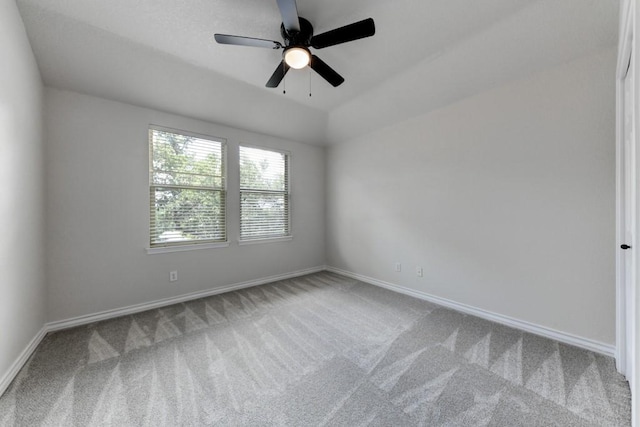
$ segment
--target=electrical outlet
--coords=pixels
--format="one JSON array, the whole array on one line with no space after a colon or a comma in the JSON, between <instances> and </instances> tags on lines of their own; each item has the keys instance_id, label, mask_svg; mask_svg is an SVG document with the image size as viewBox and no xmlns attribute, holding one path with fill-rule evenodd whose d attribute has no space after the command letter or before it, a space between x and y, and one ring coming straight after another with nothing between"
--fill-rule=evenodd
<instances>
[{"instance_id":1,"label":"electrical outlet","mask_svg":"<svg viewBox=\"0 0 640 427\"><path fill-rule=\"evenodd\" d=\"M417 277L423 277L423 268L421 267L416 267L416 273Z\"/></svg>"},{"instance_id":2,"label":"electrical outlet","mask_svg":"<svg viewBox=\"0 0 640 427\"><path fill-rule=\"evenodd\" d=\"M169 278L170 282L174 282L178 280L178 272L176 271L170 271Z\"/></svg>"},{"instance_id":3,"label":"electrical outlet","mask_svg":"<svg viewBox=\"0 0 640 427\"><path fill-rule=\"evenodd\" d=\"M396 262L395 265L395 271L397 272L401 272L401 264L400 262Z\"/></svg>"}]
</instances>

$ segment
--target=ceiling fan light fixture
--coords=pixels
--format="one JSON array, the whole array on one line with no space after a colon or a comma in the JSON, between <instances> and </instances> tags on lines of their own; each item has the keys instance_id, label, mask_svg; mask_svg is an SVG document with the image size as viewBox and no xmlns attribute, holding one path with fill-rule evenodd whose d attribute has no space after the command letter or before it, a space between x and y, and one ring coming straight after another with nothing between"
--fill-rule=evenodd
<instances>
[{"instance_id":1,"label":"ceiling fan light fixture","mask_svg":"<svg viewBox=\"0 0 640 427\"><path fill-rule=\"evenodd\" d=\"M306 19L298 15L296 0L276 0L282 19L280 26L280 33L284 43L270 40L216 33L215 38L217 43L222 44L259 47L278 50L284 49L282 59L269 79L265 86L271 88L277 88L283 80L288 71L292 68L297 70L309 67L335 88L345 82L343 77L317 56L312 54L308 48L321 49L369 37L375 35L375 24L373 19L369 18L315 35L312 24Z\"/></svg>"},{"instance_id":2,"label":"ceiling fan light fixture","mask_svg":"<svg viewBox=\"0 0 640 427\"><path fill-rule=\"evenodd\" d=\"M311 57L310 52L306 49L302 47L292 47L285 50L284 55L284 60L287 65L292 68L297 69L301 69L305 67L310 64Z\"/></svg>"}]
</instances>

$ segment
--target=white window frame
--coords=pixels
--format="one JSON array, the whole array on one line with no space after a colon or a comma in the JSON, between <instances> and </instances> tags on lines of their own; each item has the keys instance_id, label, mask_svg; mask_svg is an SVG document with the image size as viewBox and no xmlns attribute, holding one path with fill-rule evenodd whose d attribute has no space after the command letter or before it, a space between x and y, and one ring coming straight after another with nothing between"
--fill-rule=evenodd
<instances>
[{"instance_id":1,"label":"white window frame","mask_svg":"<svg viewBox=\"0 0 640 427\"><path fill-rule=\"evenodd\" d=\"M228 204L227 177L228 173L227 156L228 146L226 138L224 138L172 128L150 124L148 128L148 137L149 163L148 167L149 187L149 214L148 241L149 247L146 248L146 253L151 254L187 251L193 250L229 247L228 236L228 215L227 208ZM152 132L153 130L217 142L221 144L221 165L222 189L214 191L219 191L224 201L223 217L224 223L224 240L195 240L172 242L168 242L160 244L151 244L151 221L154 214L151 197L154 187L167 187L164 185L154 184L152 179L153 169Z\"/></svg>"},{"instance_id":2,"label":"white window frame","mask_svg":"<svg viewBox=\"0 0 640 427\"><path fill-rule=\"evenodd\" d=\"M290 241L293 239L292 220L292 215L293 207L291 193L291 160L292 156L290 151L250 144L242 143L238 144L238 183L239 191L238 210L239 214L238 245L248 245L264 243ZM243 191L251 192L251 189L243 189L241 186L241 172L240 151L241 147L251 148L285 154L286 182L286 192L273 191L272 193L285 193L287 198L287 235L279 236L267 236L251 238L242 238L242 195Z\"/></svg>"}]
</instances>

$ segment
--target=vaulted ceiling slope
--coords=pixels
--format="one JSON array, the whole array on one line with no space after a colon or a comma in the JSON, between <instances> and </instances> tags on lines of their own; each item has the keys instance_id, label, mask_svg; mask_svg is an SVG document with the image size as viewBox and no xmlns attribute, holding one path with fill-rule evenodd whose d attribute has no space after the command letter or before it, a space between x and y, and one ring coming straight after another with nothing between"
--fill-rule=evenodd
<instances>
[{"instance_id":1,"label":"vaulted ceiling slope","mask_svg":"<svg viewBox=\"0 0 640 427\"><path fill-rule=\"evenodd\" d=\"M314 52L346 78L345 84L335 89L310 70L293 70L286 76L286 92L263 87L281 58L281 51L215 44L213 33L227 33L281 41L279 27L281 19L275 0L199 0L179 3L174 0L63 0L17 0L45 85L71 90L313 144L339 142L442 106L503 83L617 44L618 0L379 0L297 0L299 15L312 22L316 34L372 16L376 23L376 36Z\"/></svg>"}]
</instances>

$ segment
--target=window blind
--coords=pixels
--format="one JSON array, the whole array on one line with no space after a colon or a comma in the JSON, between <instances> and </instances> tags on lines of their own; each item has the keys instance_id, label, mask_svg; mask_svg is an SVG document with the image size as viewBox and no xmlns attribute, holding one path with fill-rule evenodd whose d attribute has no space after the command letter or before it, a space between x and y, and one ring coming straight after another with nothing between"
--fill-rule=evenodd
<instances>
[{"instance_id":1,"label":"window blind","mask_svg":"<svg viewBox=\"0 0 640 427\"><path fill-rule=\"evenodd\" d=\"M290 236L289 155L286 153L253 147L239 146L240 168L240 197L241 201L240 236L241 240L259 239Z\"/></svg>"},{"instance_id":2,"label":"window blind","mask_svg":"<svg viewBox=\"0 0 640 427\"><path fill-rule=\"evenodd\" d=\"M152 127L149 131L150 159L150 246L154 247L226 241L226 209L225 154L226 144L222 141L166 129Z\"/></svg>"}]
</instances>

